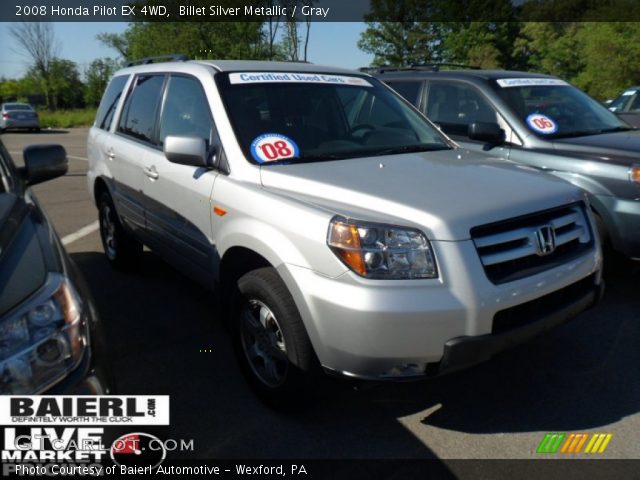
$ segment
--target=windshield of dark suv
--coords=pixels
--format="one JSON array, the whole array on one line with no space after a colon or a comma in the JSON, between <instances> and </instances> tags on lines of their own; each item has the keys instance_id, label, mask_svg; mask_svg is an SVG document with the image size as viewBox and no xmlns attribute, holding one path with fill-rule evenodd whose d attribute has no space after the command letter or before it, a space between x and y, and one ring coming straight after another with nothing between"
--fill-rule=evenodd
<instances>
[{"instance_id":1,"label":"windshield of dark suv","mask_svg":"<svg viewBox=\"0 0 640 480\"><path fill-rule=\"evenodd\" d=\"M227 111L239 141L248 159L256 164L290 163L340 159L411 152L450 149L448 141L418 113L403 100L376 80L364 77L327 74L284 72L242 72L216 76Z\"/></svg>"},{"instance_id":2,"label":"windshield of dark suv","mask_svg":"<svg viewBox=\"0 0 640 480\"><path fill-rule=\"evenodd\" d=\"M611 132L628 130L632 128L622 121L596 101L578 89L559 79L547 78L509 78L496 80L494 87L502 98L531 132L542 138L567 138Z\"/></svg>"}]
</instances>

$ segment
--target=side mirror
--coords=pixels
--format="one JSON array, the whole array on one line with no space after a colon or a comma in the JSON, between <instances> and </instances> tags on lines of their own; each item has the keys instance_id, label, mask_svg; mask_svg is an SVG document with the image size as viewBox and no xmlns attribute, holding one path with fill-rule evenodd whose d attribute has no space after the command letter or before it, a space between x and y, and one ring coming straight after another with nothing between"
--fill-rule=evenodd
<instances>
[{"instance_id":1,"label":"side mirror","mask_svg":"<svg viewBox=\"0 0 640 480\"><path fill-rule=\"evenodd\" d=\"M197 137L167 136L164 140L163 150L166 157L169 161L173 163L198 167L209 167L207 147L205 140Z\"/></svg>"},{"instance_id":2,"label":"side mirror","mask_svg":"<svg viewBox=\"0 0 640 480\"><path fill-rule=\"evenodd\" d=\"M497 123L480 122L470 123L468 130L468 137L473 140L477 140L495 145L503 144L505 140L505 133Z\"/></svg>"},{"instance_id":3,"label":"side mirror","mask_svg":"<svg viewBox=\"0 0 640 480\"><path fill-rule=\"evenodd\" d=\"M40 183L65 175L68 169L68 162L65 149L61 145L51 144L44 144L42 145L34 145L26 147L23 151L23 155L25 166L21 169L22 175L27 185L34 185Z\"/></svg>"}]
</instances>

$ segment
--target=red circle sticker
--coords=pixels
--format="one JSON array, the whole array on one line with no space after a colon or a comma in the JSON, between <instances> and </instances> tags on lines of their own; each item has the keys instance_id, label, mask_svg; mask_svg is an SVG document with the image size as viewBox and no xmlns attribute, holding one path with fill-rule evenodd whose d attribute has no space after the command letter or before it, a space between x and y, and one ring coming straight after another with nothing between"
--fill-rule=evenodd
<instances>
[{"instance_id":1,"label":"red circle sticker","mask_svg":"<svg viewBox=\"0 0 640 480\"><path fill-rule=\"evenodd\" d=\"M557 130L557 126L554 121L550 118L542 114L532 114L527 117L526 121L530 128L539 133L544 134L554 134Z\"/></svg>"},{"instance_id":2,"label":"red circle sticker","mask_svg":"<svg viewBox=\"0 0 640 480\"><path fill-rule=\"evenodd\" d=\"M295 157L299 155L299 149L296 143L287 136L276 133L265 133L255 138L251 144L251 153L254 159L259 163L271 162Z\"/></svg>"}]
</instances>

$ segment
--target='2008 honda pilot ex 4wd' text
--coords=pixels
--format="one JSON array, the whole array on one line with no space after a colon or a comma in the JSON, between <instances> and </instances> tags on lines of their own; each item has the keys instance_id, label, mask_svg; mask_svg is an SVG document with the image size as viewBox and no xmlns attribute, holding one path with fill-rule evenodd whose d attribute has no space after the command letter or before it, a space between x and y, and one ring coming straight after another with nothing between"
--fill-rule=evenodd
<instances>
[{"instance_id":1,"label":"'2008 honda pilot ex 4wd' text","mask_svg":"<svg viewBox=\"0 0 640 480\"><path fill-rule=\"evenodd\" d=\"M482 361L500 350L561 323L597 302L601 291L601 254L584 193L564 181L458 148L413 107L379 81L367 74L307 64L239 61L172 61L131 66L117 72L108 86L89 136L89 185L99 209L100 229L106 255L115 266L130 267L145 245L206 286L219 290L242 368L255 390L268 401L287 401L296 395L318 365L326 371L363 379L400 379L444 373Z\"/></svg>"}]
</instances>

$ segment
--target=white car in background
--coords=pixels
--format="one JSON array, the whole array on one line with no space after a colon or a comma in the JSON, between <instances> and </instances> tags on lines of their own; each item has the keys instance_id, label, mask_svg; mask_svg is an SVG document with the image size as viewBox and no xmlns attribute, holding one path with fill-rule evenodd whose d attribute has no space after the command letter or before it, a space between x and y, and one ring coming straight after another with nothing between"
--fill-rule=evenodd
<instances>
[{"instance_id":1,"label":"white car in background","mask_svg":"<svg viewBox=\"0 0 640 480\"><path fill-rule=\"evenodd\" d=\"M23 103L3 103L0 107L0 133L10 129L26 129L38 132L40 131L40 123L38 115L34 108L31 105Z\"/></svg>"}]
</instances>

